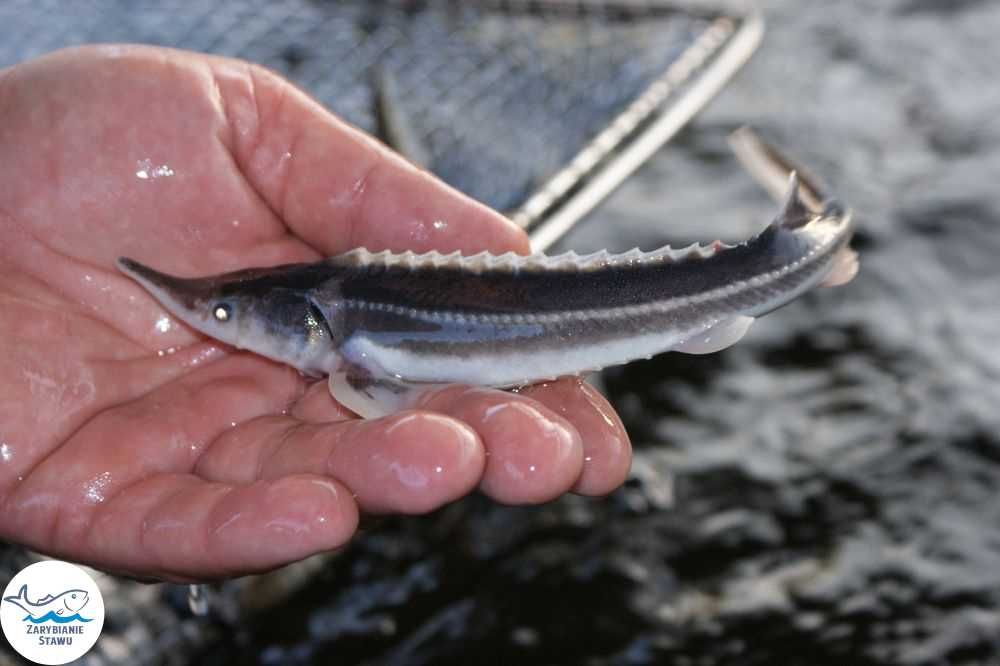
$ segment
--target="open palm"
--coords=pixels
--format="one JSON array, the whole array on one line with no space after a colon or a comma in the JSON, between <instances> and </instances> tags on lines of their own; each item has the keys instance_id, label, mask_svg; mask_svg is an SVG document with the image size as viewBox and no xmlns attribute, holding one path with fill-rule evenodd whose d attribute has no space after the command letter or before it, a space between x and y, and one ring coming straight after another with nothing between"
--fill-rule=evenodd
<instances>
[{"instance_id":1,"label":"open palm","mask_svg":"<svg viewBox=\"0 0 1000 666\"><path fill-rule=\"evenodd\" d=\"M0 72L0 536L50 554L141 577L192 580L259 571L345 544L356 528L359 512L425 513L478 487L501 502L543 502L569 490L602 495L622 483L631 453L619 420L599 395L577 381L565 380L517 394L455 386L427 398L419 409L372 421L360 421L333 401L323 382L311 383L287 367L206 339L174 319L134 283L114 271L114 259L124 254L169 273L196 276L248 267L317 259L355 247L401 250L527 251L525 235L501 217L456 193L335 118L278 76L241 62L164 49L106 46L65 51Z\"/></svg>"}]
</instances>

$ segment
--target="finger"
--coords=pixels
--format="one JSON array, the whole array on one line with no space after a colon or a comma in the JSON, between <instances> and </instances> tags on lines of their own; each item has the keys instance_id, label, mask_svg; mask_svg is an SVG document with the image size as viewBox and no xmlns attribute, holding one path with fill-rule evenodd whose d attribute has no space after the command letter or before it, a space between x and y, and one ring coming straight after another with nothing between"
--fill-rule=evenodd
<instances>
[{"instance_id":1,"label":"finger","mask_svg":"<svg viewBox=\"0 0 1000 666\"><path fill-rule=\"evenodd\" d=\"M441 412L461 420L473 428L482 440L487 452L487 463L481 486L483 491L498 501L510 504L534 504L551 500L566 492L577 483L582 471L583 451L580 435L570 422L539 402L526 397L496 390L455 386L432 394L421 400L418 407Z\"/></svg>"},{"instance_id":2,"label":"finger","mask_svg":"<svg viewBox=\"0 0 1000 666\"><path fill-rule=\"evenodd\" d=\"M209 443L236 424L284 409L301 391L301 381L294 371L250 355L233 354L155 389L142 396L103 411L82 425L59 449L39 462L15 487L2 510L9 525L20 534L63 541L78 541L87 528L93 509L135 482L160 473L189 473ZM52 525L56 503L60 505L57 522Z\"/></svg>"},{"instance_id":3,"label":"finger","mask_svg":"<svg viewBox=\"0 0 1000 666\"><path fill-rule=\"evenodd\" d=\"M627 478L631 463L631 443L620 418L604 397L593 387L577 378L565 378L554 382L526 387L518 392L538 401L573 424L581 436L584 455L583 472L571 490L584 495L605 495L619 487Z\"/></svg>"},{"instance_id":4,"label":"finger","mask_svg":"<svg viewBox=\"0 0 1000 666\"><path fill-rule=\"evenodd\" d=\"M418 169L364 133L335 118L312 99L275 74L244 63L219 59L214 61L214 76L231 130L229 149L252 186L298 236L328 255L364 245L370 249L463 251L529 251L525 233L499 214L453 190L427 172Z\"/></svg>"},{"instance_id":5,"label":"finger","mask_svg":"<svg viewBox=\"0 0 1000 666\"><path fill-rule=\"evenodd\" d=\"M322 424L304 423L287 416L262 418L233 429L215 441L199 462L196 470L199 475L212 480L239 483L303 473L327 475L341 482L353 492L362 510L369 513L426 513L467 494L479 483L485 464L485 452L477 435L469 426L437 413L402 412L379 420L355 420Z\"/></svg>"},{"instance_id":6,"label":"finger","mask_svg":"<svg viewBox=\"0 0 1000 666\"><path fill-rule=\"evenodd\" d=\"M295 419L313 423L325 423L358 418L355 414L342 405L333 398L328 387L327 381L320 379L309 385L304 394L292 407L290 413Z\"/></svg>"},{"instance_id":7,"label":"finger","mask_svg":"<svg viewBox=\"0 0 1000 666\"><path fill-rule=\"evenodd\" d=\"M203 579L260 572L344 545L356 531L359 511L349 491L336 481L311 475L295 476L241 486L208 482L190 475L160 474L126 488L98 508L87 534L82 556L107 568L120 571L154 572L157 577L176 580Z\"/></svg>"}]
</instances>

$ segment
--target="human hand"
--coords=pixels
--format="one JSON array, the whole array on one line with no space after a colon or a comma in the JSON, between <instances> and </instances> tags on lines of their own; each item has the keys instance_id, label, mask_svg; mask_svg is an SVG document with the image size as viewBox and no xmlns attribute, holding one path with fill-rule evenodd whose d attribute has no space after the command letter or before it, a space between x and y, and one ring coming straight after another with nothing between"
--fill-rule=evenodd
<instances>
[{"instance_id":1,"label":"human hand","mask_svg":"<svg viewBox=\"0 0 1000 666\"><path fill-rule=\"evenodd\" d=\"M419 409L361 422L330 398L325 381L311 382L292 369L204 338L173 318L137 285L114 269L116 257L126 255L170 273L199 276L249 267L319 259L360 245L376 250L527 252L527 237L504 218L456 193L333 116L278 76L242 62L156 48L109 46L64 51L0 72L0 419L0 536L46 553L141 577L194 580L266 570L347 543L357 527L359 513L423 513L479 488L501 503L545 502L566 492L607 494L625 480L631 448L616 414L592 388L570 379L513 393L453 386L426 399Z\"/></svg>"}]
</instances>

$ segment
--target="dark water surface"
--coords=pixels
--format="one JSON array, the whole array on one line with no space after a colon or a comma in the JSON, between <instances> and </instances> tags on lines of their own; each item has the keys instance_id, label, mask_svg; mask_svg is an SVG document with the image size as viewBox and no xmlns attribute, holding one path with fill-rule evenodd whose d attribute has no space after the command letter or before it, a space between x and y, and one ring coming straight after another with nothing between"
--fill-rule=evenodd
<instances>
[{"instance_id":1,"label":"dark water surface","mask_svg":"<svg viewBox=\"0 0 1000 666\"><path fill-rule=\"evenodd\" d=\"M581 250L745 237L767 222L773 207L727 153L725 136L747 123L812 167L857 211L862 272L850 286L817 292L758 322L742 344L709 358L672 354L608 372L602 380L625 420L637 450L631 481L606 500L572 497L537 508L503 508L477 496L426 518L392 519L376 524L289 600L230 626L219 621L200 630L203 663L608 664L747 665L1000 664L1000 128L1000 3L983 0L858 0L830 3L763 0L770 28L761 51L718 100L563 244Z\"/></svg>"}]
</instances>

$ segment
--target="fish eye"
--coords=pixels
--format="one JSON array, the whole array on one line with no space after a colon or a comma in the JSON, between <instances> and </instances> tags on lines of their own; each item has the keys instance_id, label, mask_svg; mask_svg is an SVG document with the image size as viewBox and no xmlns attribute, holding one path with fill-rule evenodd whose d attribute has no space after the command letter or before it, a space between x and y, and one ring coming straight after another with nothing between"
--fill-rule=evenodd
<instances>
[{"instance_id":1,"label":"fish eye","mask_svg":"<svg viewBox=\"0 0 1000 666\"><path fill-rule=\"evenodd\" d=\"M76 599L77 595L74 593L73 595L72 593L72 598L75 599Z\"/></svg>"},{"instance_id":2,"label":"fish eye","mask_svg":"<svg viewBox=\"0 0 1000 666\"><path fill-rule=\"evenodd\" d=\"M232 315L232 309L230 305L225 303L217 303L213 309L213 315L215 319L220 322L224 322L229 321Z\"/></svg>"}]
</instances>

